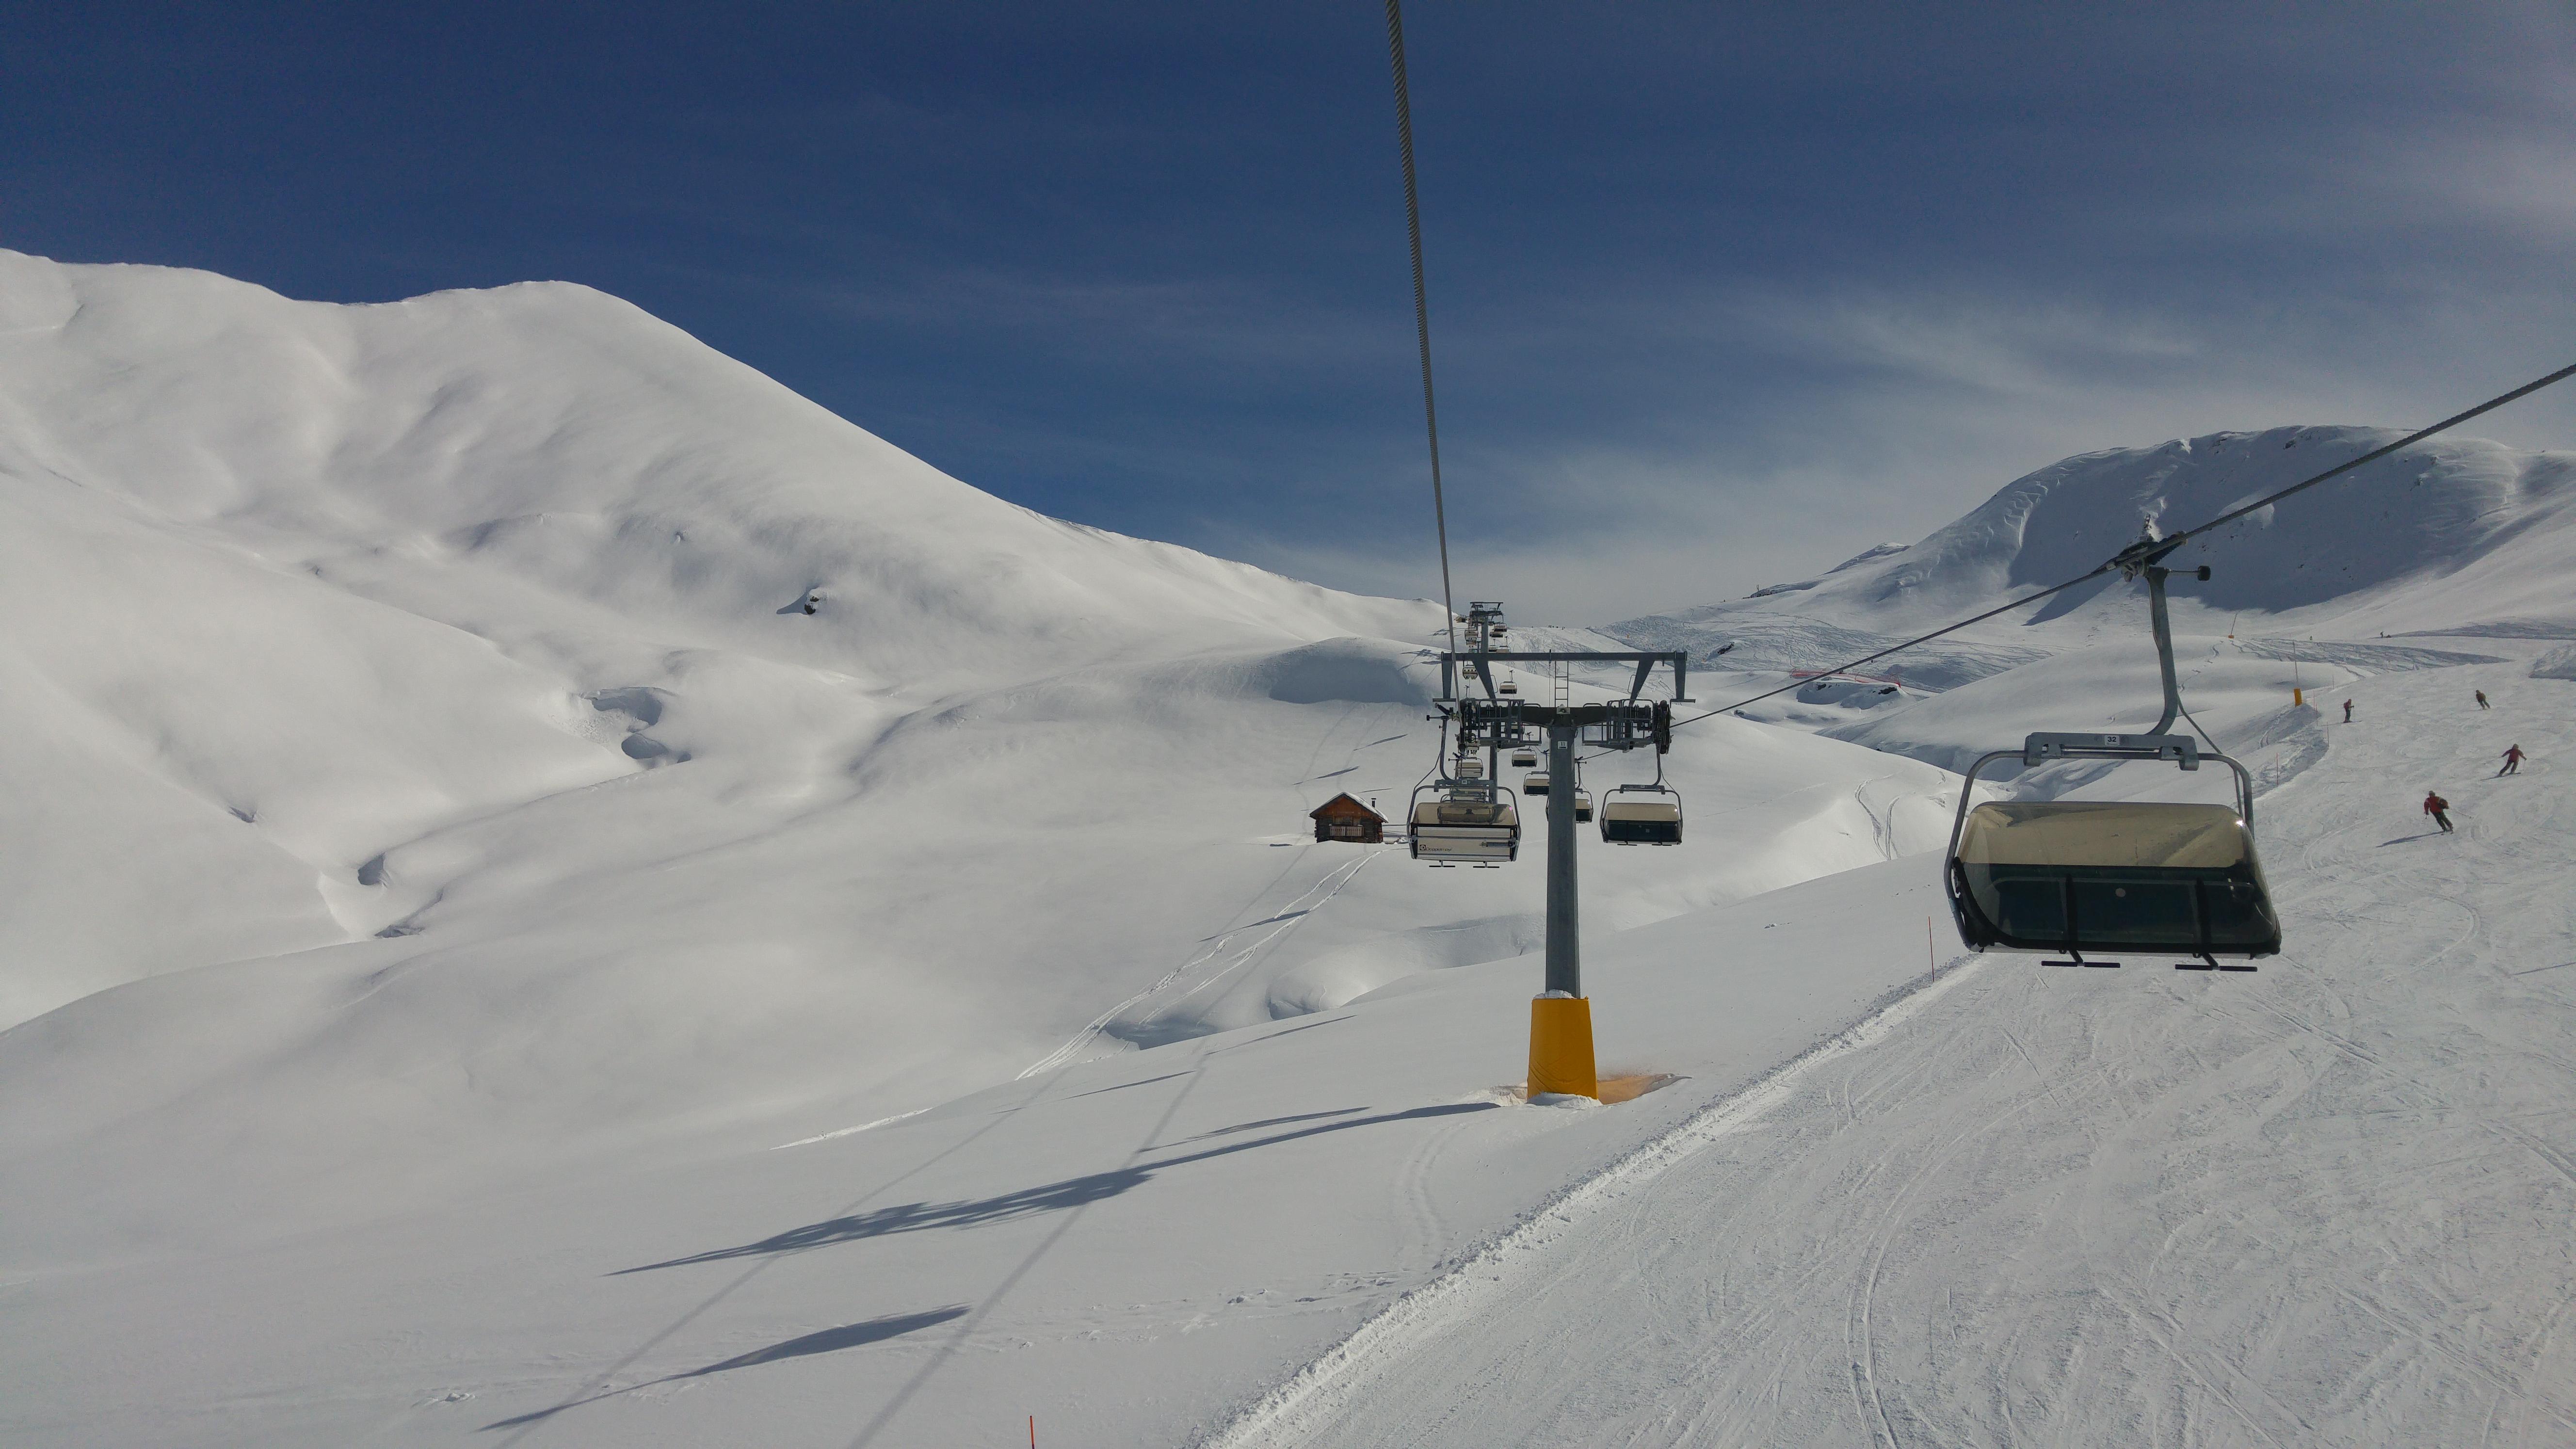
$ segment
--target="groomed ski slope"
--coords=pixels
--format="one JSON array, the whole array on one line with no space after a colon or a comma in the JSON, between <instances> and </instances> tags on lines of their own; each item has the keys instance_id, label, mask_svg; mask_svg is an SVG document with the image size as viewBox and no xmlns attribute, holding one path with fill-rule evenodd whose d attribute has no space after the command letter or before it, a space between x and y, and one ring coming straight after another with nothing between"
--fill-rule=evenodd
<instances>
[{"instance_id":1,"label":"groomed ski slope","mask_svg":"<svg viewBox=\"0 0 2576 1449\"><path fill-rule=\"evenodd\" d=\"M1279 1445L2535 1445L2576 1443L2576 896L2576 693L2509 664L2393 674L2351 684L2356 723L2319 725L2323 757L2262 802L2259 817L2291 950L2255 975L2052 969L2009 955L1976 960L1744 1097L1728 1099L1383 1315L1208 1441L1232 1449ZM2415 808L2428 786L2453 800L2461 833L2443 839ZM2495 781L2496 754L2518 740L2537 762Z\"/></svg>"}]
</instances>

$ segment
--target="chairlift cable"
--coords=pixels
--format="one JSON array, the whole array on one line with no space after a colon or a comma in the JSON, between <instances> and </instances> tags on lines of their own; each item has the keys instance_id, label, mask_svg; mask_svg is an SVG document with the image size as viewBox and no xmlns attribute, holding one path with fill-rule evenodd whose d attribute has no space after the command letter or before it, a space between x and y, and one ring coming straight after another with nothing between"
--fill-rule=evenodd
<instances>
[{"instance_id":1,"label":"chairlift cable","mask_svg":"<svg viewBox=\"0 0 2576 1449\"><path fill-rule=\"evenodd\" d=\"M2195 537L2561 381L2576 375L2576 366L2572 364L2255 501L2246 504L2192 528L2154 541L2151 555L2158 559ZM1825 675L1845 672L2046 598L2106 573L2117 571L2142 550L2134 547L2080 575L1893 646L1863 656L1821 672ZM1720 715L1801 687L1805 681L1798 681L1689 717L1672 721L1674 728Z\"/></svg>"},{"instance_id":2,"label":"chairlift cable","mask_svg":"<svg viewBox=\"0 0 2576 1449\"><path fill-rule=\"evenodd\" d=\"M1843 672L1933 640L2071 588L2112 569L2113 565L2107 562L2083 574L1901 643L1820 672L1826 675ZM1800 680L1708 711L1673 721L1675 728L1715 716L1801 687L1808 681Z\"/></svg>"},{"instance_id":3,"label":"chairlift cable","mask_svg":"<svg viewBox=\"0 0 2576 1449\"><path fill-rule=\"evenodd\" d=\"M1404 185L1413 284L1435 512L1435 522L1443 586L1444 617L1451 653L1457 652L1456 614L1445 528L1445 508L1437 430L1413 132L1410 118L1409 93L1399 0L1386 0L1385 8Z\"/></svg>"}]
</instances>

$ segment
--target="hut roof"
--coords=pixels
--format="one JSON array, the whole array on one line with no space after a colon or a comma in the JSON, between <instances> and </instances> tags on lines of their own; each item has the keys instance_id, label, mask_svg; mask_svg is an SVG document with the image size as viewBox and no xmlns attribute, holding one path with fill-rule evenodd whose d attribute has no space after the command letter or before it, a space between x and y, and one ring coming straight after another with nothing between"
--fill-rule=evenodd
<instances>
[{"instance_id":1,"label":"hut roof","mask_svg":"<svg viewBox=\"0 0 2576 1449\"><path fill-rule=\"evenodd\" d=\"M1322 819L1328 815L1346 817L1355 815L1383 823L1383 816L1356 800L1347 793L1337 795L1310 813L1310 818Z\"/></svg>"}]
</instances>

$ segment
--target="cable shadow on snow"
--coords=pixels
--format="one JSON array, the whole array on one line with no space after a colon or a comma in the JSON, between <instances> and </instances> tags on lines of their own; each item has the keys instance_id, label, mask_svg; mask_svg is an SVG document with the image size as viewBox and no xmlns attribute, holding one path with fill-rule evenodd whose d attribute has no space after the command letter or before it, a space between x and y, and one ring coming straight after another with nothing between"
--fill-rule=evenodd
<instances>
[{"instance_id":1,"label":"cable shadow on snow","mask_svg":"<svg viewBox=\"0 0 2576 1449\"><path fill-rule=\"evenodd\" d=\"M1345 1116L1364 1110L1360 1107L1299 1114L1258 1120L1211 1130L1183 1140L1179 1145L1297 1122Z\"/></svg>"},{"instance_id":2,"label":"cable shadow on snow","mask_svg":"<svg viewBox=\"0 0 2576 1449\"><path fill-rule=\"evenodd\" d=\"M615 1271L614 1276L752 1257L769 1257L908 1232L985 1226L1089 1205L1128 1192L1165 1169L1317 1135L1394 1122L1429 1119L1497 1109L1500 1104L1486 1101L1429 1106L1329 1123L1211 1148L1151 1163L1095 1173L981 1199L934 1203L917 1202L829 1219L785 1231L758 1241Z\"/></svg>"},{"instance_id":3,"label":"cable shadow on snow","mask_svg":"<svg viewBox=\"0 0 2576 1449\"><path fill-rule=\"evenodd\" d=\"M815 1332L781 1342L716 1363L507 1418L482 1426L482 1433L537 1423L565 1410L637 1390L781 1360L843 1350L878 1342L956 1319L969 1311L966 1305L953 1305L940 1309L884 1317Z\"/></svg>"},{"instance_id":4,"label":"cable shadow on snow","mask_svg":"<svg viewBox=\"0 0 2576 1449\"><path fill-rule=\"evenodd\" d=\"M1186 1072L1175 1072L1072 1094L1060 1100L1073 1100L1088 1096L1101 1094L1183 1077L1190 1074Z\"/></svg>"}]
</instances>

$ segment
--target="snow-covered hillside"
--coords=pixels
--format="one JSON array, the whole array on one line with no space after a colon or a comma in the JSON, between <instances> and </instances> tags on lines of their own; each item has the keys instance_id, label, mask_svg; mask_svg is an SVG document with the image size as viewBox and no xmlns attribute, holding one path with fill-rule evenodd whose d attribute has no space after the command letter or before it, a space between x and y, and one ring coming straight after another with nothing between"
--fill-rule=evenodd
<instances>
[{"instance_id":1,"label":"snow-covered hillside","mask_svg":"<svg viewBox=\"0 0 2576 1449\"><path fill-rule=\"evenodd\" d=\"M1434 751L1425 717L1438 606L1341 594L1186 550L1051 520L976 492L614 298L553 283L358 307L304 304L209 274L0 257L0 600L11 622L0 656L0 765L15 806L0 835L0 1023L0 1146L10 1176L55 1187L10 1216L14 1263L63 1265L188 1236L208 1213L255 1232L370 1215L754 1121L778 1137L929 1106L1031 1068L1327 1008L1409 972L1515 954L1537 938L1537 886L1529 872L1417 872L1311 839L1305 811L1345 788L1395 814ZM1716 829L1677 851L1624 851L1594 876L1590 920L1612 930L1920 848L1938 819L1943 776L1835 742L1761 734L1736 751L1685 751L1671 766Z\"/></svg>"},{"instance_id":2,"label":"snow-covered hillside","mask_svg":"<svg viewBox=\"0 0 2576 1449\"><path fill-rule=\"evenodd\" d=\"M1036 515L975 492L613 298L552 284L340 308L166 268L72 267L0 252L0 785L0 1437L14 1444L855 1444L1052 1443L2008 1443L2061 1429L2094 1442L2562 1442L2576 1197L2566 840L2567 671L2570 458L2442 442L2209 545L2218 580L2178 590L2194 717L2251 765L2291 950L2255 977L2059 972L1955 951L1932 872L1965 751L2154 713L2140 601L2115 585L1862 679L1689 728L1666 765L1691 810L1685 846L1583 850L1586 958L1605 1067L1642 1094L1603 1108L1528 1107L1517 1092L1539 928L1539 869L1425 871L1388 848L1313 843L1304 812L1344 789L1394 815L1428 763L1434 604L1358 597ZM1693 690L1708 705L2100 560L2150 517L2184 523L2374 441L2367 430L2292 429L2069 460L1907 550L1876 550L1813 585L1618 632L1723 655ZM2056 770L2038 789L2192 795L2214 779ZM2461 803L2462 839L2410 834L2422 788ZM2288 701L2292 682L2358 701L2350 728ZM2522 776L2479 782L2509 738L2535 755ZM1601 636L1521 623L1522 646ZM1598 761L1595 789L1652 767Z\"/></svg>"}]
</instances>

